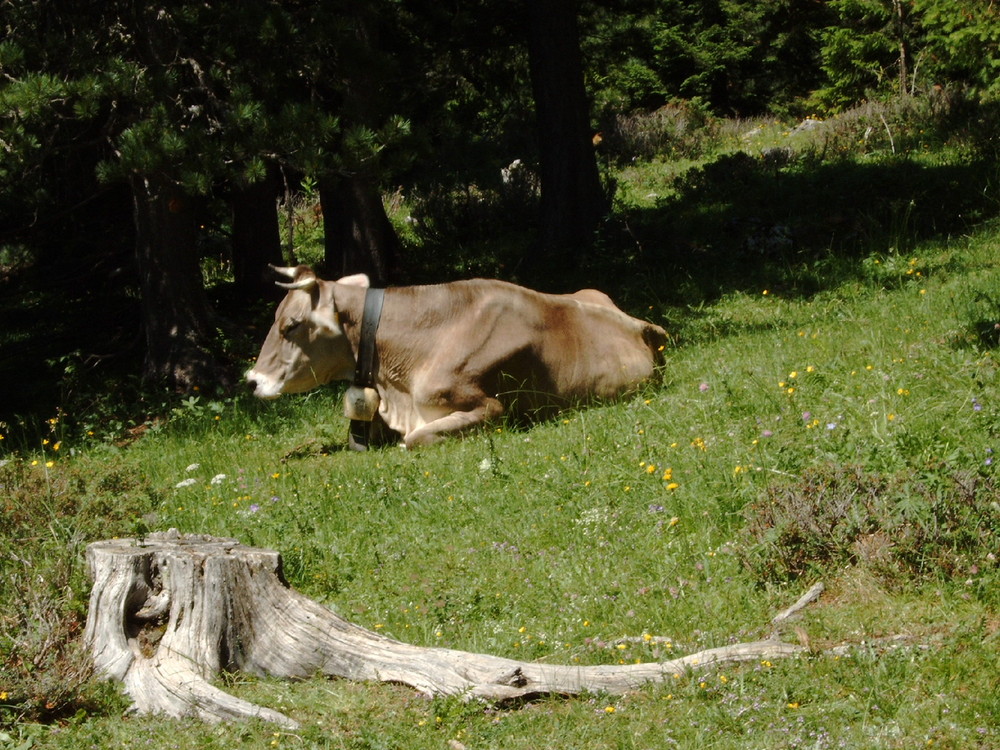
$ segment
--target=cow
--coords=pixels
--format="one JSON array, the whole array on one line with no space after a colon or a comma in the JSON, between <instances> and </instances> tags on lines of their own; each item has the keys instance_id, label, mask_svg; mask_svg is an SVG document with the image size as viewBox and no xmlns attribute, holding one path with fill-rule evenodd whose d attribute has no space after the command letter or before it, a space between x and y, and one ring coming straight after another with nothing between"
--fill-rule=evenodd
<instances>
[{"instance_id":1,"label":"cow","mask_svg":"<svg viewBox=\"0 0 1000 750\"><path fill-rule=\"evenodd\" d=\"M399 436L406 448L431 444L504 416L534 418L564 407L621 398L658 375L667 336L661 327L624 314L605 294L591 288L567 295L545 294L500 280L474 279L433 285L386 288L375 340L374 387L367 390L369 414ZM319 279L309 266L273 268L288 281L276 283L287 289L255 364L244 376L256 396L265 399L302 392L335 380L354 379L368 279L363 273L331 281Z\"/></svg>"}]
</instances>

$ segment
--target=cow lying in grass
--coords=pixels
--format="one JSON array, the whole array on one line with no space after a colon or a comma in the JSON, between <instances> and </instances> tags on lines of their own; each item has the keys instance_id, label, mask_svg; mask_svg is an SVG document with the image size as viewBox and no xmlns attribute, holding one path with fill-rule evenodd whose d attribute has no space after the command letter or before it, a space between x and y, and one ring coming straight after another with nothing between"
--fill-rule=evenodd
<instances>
[{"instance_id":1,"label":"cow lying in grass","mask_svg":"<svg viewBox=\"0 0 1000 750\"><path fill-rule=\"evenodd\" d=\"M569 295L544 294L498 280L474 279L443 284L385 289L374 345L373 387L348 391L349 416L379 421L401 437L407 447L430 444L503 416L533 416L562 407L619 398L656 375L666 337L662 327L627 316L602 292L586 289ZM255 364L245 376L259 398L274 398L285 393L299 393L334 380L354 379L369 279L361 274L334 281L320 280L308 266L274 269L289 281L278 284L288 289Z\"/></svg>"}]
</instances>

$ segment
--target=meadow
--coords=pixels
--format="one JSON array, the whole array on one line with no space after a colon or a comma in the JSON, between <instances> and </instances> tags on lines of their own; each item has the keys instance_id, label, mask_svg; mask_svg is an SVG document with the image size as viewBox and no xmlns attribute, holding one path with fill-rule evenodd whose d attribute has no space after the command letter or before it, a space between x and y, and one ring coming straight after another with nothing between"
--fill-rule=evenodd
<instances>
[{"instance_id":1,"label":"meadow","mask_svg":"<svg viewBox=\"0 0 1000 750\"><path fill-rule=\"evenodd\" d=\"M987 220L966 231L924 237L908 219L885 243L868 236L860 252L834 260L814 255L791 271L786 255L686 306L677 302L698 280L660 274L628 297L629 311L665 325L671 334L662 381L623 403L570 412L529 428L505 424L430 448L350 453L337 387L271 403L196 394L144 423L109 426L95 416L60 411L0 443L0 539L0 747L301 748L907 748L992 748L1000 746L1000 508L994 451L1000 451L999 313L1000 224ZM289 584L362 626L411 643L565 664L619 664L650 661L768 635L771 618L819 580L826 592L783 631L784 639L809 645L810 656L691 671L623 696L550 697L506 706L424 697L405 687L312 679L294 683L227 674L225 689L294 717L304 727L294 733L256 722L217 725L130 714L119 687L93 679L80 639L90 590L82 555L87 542L169 529L226 536L281 551ZM644 211L639 197L623 210Z\"/></svg>"}]
</instances>

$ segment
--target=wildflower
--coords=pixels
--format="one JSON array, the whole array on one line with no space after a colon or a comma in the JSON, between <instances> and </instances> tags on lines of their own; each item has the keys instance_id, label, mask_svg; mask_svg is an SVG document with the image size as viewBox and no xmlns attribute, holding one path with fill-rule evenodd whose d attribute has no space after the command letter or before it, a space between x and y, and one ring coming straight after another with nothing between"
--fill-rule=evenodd
<instances>
[{"instance_id":1,"label":"wildflower","mask_svg":"<svg viewBox=\"0 0 1000 750\"><path fill-rule=\"evenodd\" d=\"M974 396L972 399L972 407L974 411L981 411L983 407L982 406L977 400Z\"/></svg>"},{"instance_id":2,"label":"wildflower","mask_svg":"<svg viewBox=\"0 0 1000 750\"><path fill-rule=\"evenodd\" d=\"M766 430L762 431L761 436L765 438L769 438L773 436L773 432L770 430Z\"/></svg>"},{"instance_id":3,"label":"wildflower","mask_svg":"<svg viewBox=\"0 0 1000 750\"><path fill-rule=\"evenodd\" d=\"M250 514L257 513L260 509L260 505L256 503L254 503L249 506L248 510Z\"/></svg>"},{"instance_id":4,"label":"wildflower","mask_svg":"<svg viewBox=\"0 0 1000 750\"><path fill-rule=\"evenodd\" d=\"M675 516L670 519L669 526L675 526L678 522L679 524L680 518Z\"/></svg>"},{"instance_id":5,"label":"wildflower","mask_svg":"<svg viewBox=\"0 0 1000 750\"><path fill-rule=\"evenodd\" d=\"M61 446L61 441L57 441L52 447L52 451L59 451Z\"/></svg>"},{"instance_id":6,"label":"wildflower","mask_svg":"<svg viewBox=\"0 0 1000 750\"><path fill-rule=\"evenodd\" d=\"M182 488L190 486L196 483L197 480L194 478L188 478L183 480L182 480L175 485L175 488Z\"/></svg>"},{"instance_id":7,"label":"wildflower","mask_svg":"<svg viewBox=\"0 0 1000 750\"><path fill-rule=\"evenodd\" d=\"M226 478L225 474L220 473L216 475L210 480L210 484L215 485L221 484Z\"/></svg>"},{"instance_id":8,"label":"wildflower","mask_svg":"<svg viewBox=\"0 0 1000 750\"><path fill-rule=\"evenodd\" d=\"M675 482L670 482L666 487L667 490L671 491L675 490L679 487L679 483Z\"/></svg>"},{"instance_id":9,"label":"wildflower","mask_svg":"<svg viewBox=\"0 0 1000 750\"><path fill-rule=\"evenodd\" d=\"M614 706L609 705L605 707L604 711L608 714L613 714L616 710Z\"/></svg>"},{"instance_id":10,"label":"wildflower","mask_svg":"<svg viewBox=\"0 0 1000 750\"><path fill-rule=\"evenodd\" d=\"M672 479L672 468L667 468L664 472L662 478L664 481L668 481Z\"/></svg>"},{"instance_id":11,"label":"wildflower","mask_svg":"<svg viewBox=\"0 0 1000 750\"><path fill-rule=\"evenodd\" d=\"M187 472L191 472L196 470L200 467L200 463L193 463L189 465L188 465L185 470Z\"/></svg>"},{"instance_id":12,"label":"wildflower","mask_svg":"<svg viewBox=\"0 0 1000 750\"><path fill-rule=\"evenodd\" d=\"M691 446L703 451L707 450L707 445L705 440L701 437L697 437L692 441Z\"/></svg>"},{"instance_id":13,"label":"wildflower","mask_svg":"<svg viewBox=\"0 0 1000 750\"><path fill-rule=\"evenodd\" d=\"M657 467L655 465L651 464L646 467L646 473L651 474L655 472Z\"/></svg>"},{"instance_id":14,"label":"wildflower","mask_svg":"<svg viewBox=\"0 0 1000 750\"><path fill-rule=\"evenodd\" d=\"M788 375L789 379L793 379L797 378L799 372L795 371L791 371Z\"/></svg>"},{"instance_id":15,"label":"wildflower","mask_svg":"<svg viewBox=\"0 0 1000 750\"><path fill-rule=\"evenodd\" d=\"M791 702L787 704L787 707L794 710L799 708L801 703L797 702Z\"/></svg>"},{"instance_id":16,"label":"wildflower","mask_svg":"<svg viewBox=\"0 0 1000 750\"><path fill-rule=\"evenodd\" d=\"M709 384L705 382L701 382L699 386L699 390L703 393L708 391L710 388Z\"/></svg>"},{"instance_id":17,"label":"wildflower","mask_svg":"<svg viewBox=\"0 0 1000 750\"><path fill-rule=\"evenodd\" d=\"M271 478L276 479L280 477L281 476L280 472L274 472L273 474L272 472Z\"/></svg>"},{"instance_id":18,"label":"wildflower","mask_svg":"<svg viewBox=\"0 0 1000 750\"><path fill-rule=\"evenodd\" d=\"M50 461L47 461L45 465L48 468L52 468L54 465L54 461Z\"/></svg>"}]
</instances>

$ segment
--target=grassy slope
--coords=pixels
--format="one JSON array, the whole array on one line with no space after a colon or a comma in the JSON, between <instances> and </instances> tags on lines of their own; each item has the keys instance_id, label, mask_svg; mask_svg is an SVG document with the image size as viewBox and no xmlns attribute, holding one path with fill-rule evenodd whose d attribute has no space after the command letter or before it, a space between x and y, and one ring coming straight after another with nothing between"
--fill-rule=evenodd
<instances>
[{"instance_id":1,"label":"grassy slope","mask_svg":"<svg viewBox=\"0 0 1000 750\"><path fill-rule=\"evenodd\" d=\"M625 404L575 413L528 431L498 430L417 452L389 450L363 456L324 448L340 445L343 427L335 394L318 394L267 405L226 403L220 413L196 408L124 449L79 444L18 455L1 471L10 495L4 532L29 561L4 561L5 580L21 586L3 622L8 629L31 607L32 576L63 576L55 609L83 609L86 586L77 556L85 541L153 528L222 534L282 551L291 583L360 624L415 643L579 664L642 660L764 635L770 618L819 577L829 590L798 624L816 647L856 643L850 655L692 672L671 684L616 698L593 696L494 710L450 700L428 701L403 688L310 681L292 684L233 677L235 692L291 713L307 727L299 736L278 735L265 725L211 727L192 722L123 718L115 690L86 686L77 719L48 726L11 723L0 738L35 738L49 746L442 748L452 739L468 747L907 748L918 746L985 748L1000 745L998 691L998 511L995 501L977 500L957 525L978 528L978 541L965 539L927 508L954 497L956 473L966 482L990 483L999 412L996 357L978 336L982 323L995 316L1000 231L987 228L970 239L919 247L911 256L868 259L857 279L803 301L760 292L733 293L691 317L681 335L690 343L669 352L664 384ZM812 516L877 476L889 483L875 523L853 532L827 517L827 528L791 541L752 528L755 517L786 524L797 515ZM860 465L864 478L837 497L821 488L844 486L841 465ZM672 637L672 647L614 643L619 637L649 634ZM59 693L57 667L51 665L38 690ZM23 684L0 686L10 703L25 697ZM76 554L57 571L51 566L67 543ZM893 556L915 546L916 557ZM905 636L892 646L877 639Z\"/></svg>"}]
</instances>

